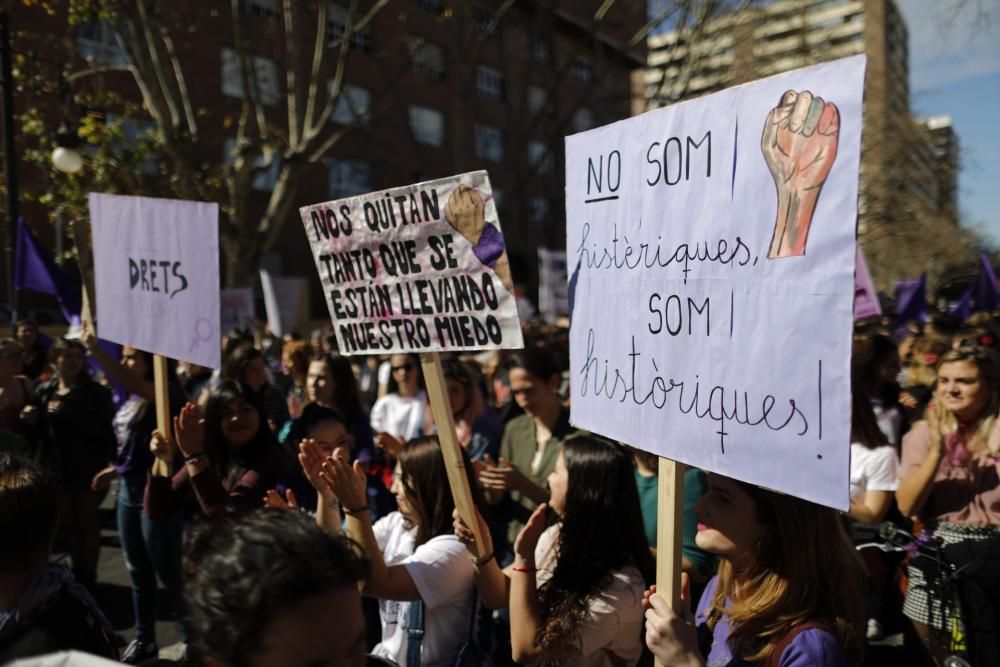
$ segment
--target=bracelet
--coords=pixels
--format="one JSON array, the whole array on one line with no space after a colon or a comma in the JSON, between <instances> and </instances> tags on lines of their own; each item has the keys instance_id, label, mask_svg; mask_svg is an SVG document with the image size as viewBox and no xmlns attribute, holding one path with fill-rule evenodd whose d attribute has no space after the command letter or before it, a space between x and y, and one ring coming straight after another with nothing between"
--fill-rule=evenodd
<instances>
[{"instance_id":1,"label":"bracelet","mask_svg":"<svg viewBox=\"0 0 1000 667\"><path fill-rule=\"evenodd\" d=\"M491 551L488 555L484 556L481 559L473 560L474 566L479 567L491 561L495 558L495 552Z\"/></svg>"},{"instance_id":2,"label":"bracelet","mask_svg":"<svg viewBox=\"0 0 1000 667\"><path fill-rule=\"evenodd\" d=\"M515 572L524 573L533 573L537 571L537 568L531 568L511 567L511 571Z\"/></svg>"},{"instance_id":3,"label":"bracelet","mask_svg":"<svg viewBox=\"0 0 1000 667\"><path fill-rule=\"evenodd\" d=\"M206 452L200 452L183 457L184 463L187 464L194 463L203 458L207 458Z\"/></svg>"},{"instance_id":4,"label":"bracelet","mask_svg":"<svg viewBox=\"0 0 1000 667\"><path fill-rule=\"evenodd\" d=\"M350 515L360 514L361 513L366 512L370 509L366 506L358 508L354 508L342 507L345 514Z\"/></svg>"}]
</instances>

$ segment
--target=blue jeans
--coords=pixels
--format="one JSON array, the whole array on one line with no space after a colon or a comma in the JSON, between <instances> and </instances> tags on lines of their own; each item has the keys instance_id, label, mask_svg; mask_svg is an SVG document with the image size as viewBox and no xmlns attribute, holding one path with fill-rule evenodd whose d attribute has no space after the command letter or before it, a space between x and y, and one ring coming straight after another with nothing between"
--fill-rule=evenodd
<instances>
[{"instance_id":1,"label":"blue jeans","mask_svg":"<svg viewBox=\"0 0 1000 667\"><path fill-rule=\"evenodd\" d=\"M156 640L156 619L158 586L157 575L164 586L174 609L179 609L182 579L181 570L181 558L183 525L180 516L152 521L143 511L143 497L146 479L142 477L121 477L117 500L117 525L122 548L132 585L133 608L136 620L136 638L141 642L150 643Z\"/></svg>"}]
</instances>

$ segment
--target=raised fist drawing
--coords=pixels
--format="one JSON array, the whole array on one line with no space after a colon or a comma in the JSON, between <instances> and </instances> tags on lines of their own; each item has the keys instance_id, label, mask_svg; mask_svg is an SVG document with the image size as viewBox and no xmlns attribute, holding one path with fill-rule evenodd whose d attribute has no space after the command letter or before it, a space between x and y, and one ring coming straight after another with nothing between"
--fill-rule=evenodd
<instances>
[{"instance_id":1,"label":"raised fist drawing","mask_svg":"<svg viewBox=\"0 0 1000 667\"><path fill-rule=\"evenodd\" d=\"M835 105L805 91L801 92L787 91L766 119L761 142L762 151L774 180L778 197L778 208L774 231L768 254L769 258L797 256L804 255L810 226L817 201L837 154L840 124L839 111Z\"/></svg>"}]
</instances>

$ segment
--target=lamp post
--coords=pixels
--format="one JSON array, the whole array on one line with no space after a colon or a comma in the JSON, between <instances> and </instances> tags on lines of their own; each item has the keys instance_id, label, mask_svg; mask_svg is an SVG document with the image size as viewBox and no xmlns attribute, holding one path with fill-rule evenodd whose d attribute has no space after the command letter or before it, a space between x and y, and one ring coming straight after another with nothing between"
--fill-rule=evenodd
<instances>
[{"instance_id":1,"label":"lamp post","mask_svg":"<svg viewBox=\"0 0 1000 667\"><path fill-rule=\"evenodd\" d=\"M16 231L19 214L19 202L17 176L17 155L15 145L15 134L13 100L13 85L9 33L9 17L7 8L2 8L0 12L0 88L2 86L0 122L3 138L7 201L8 229L6 244L8 303L11 321L10 325L13 332L17 318L17 291L14 285L14 268Z\"/></svg>"}]
</instances>

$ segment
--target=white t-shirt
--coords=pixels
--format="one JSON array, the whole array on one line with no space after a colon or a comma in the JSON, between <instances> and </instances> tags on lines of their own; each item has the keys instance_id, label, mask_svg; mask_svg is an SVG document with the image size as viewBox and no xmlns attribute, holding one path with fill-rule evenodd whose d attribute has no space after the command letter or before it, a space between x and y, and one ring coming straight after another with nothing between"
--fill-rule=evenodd
<instances>
[{"instance_id":1,"label":"white t-shirt","mask_svg":"<svg viewBox=\"0 0 1000 667\"><path fill-rule=\"evenodd\" d=\"M464 546L453 534L434 537L414 551L415 531L407 528L402 513L394 512L376 522L373 527L376 539L388 566L401 564L405 566L425 604L424 633L421 650L421 665L428 667L450 667L458 652L468 639L467 635L473 608L474 569ZM374 655L392 660L401 665L405 665L411 602L379 600L382 640L373 650Z\"/></svg>"},{"instance_id":2,"label":"white t-shirt","mask_svg":"<svg viewBox=\"0 0 1000 667\"><path fill-rule=\"evenodd\" d=\"M642 635L644 627L644 614L641 603L645 586L640 572L634 566L627 566L612 573L610 582L588 603L588 615L581 628L577 645L580 655L566 661L567 665L586 667L618 667L636 664L642 652ZM537 571L536 581L539 588L552 577L557 561L557 543L560 525L556 524L543 532L536 547L535 558Z\"/></svg>"},{"instance_id":3,"label":"white t-shirt","mask_svg":"<svg viewBox=\"0 0 1000 667\"><path fill-rule=\"evenodd\" d=\"M898 485L899 477L899 463L897 453L891 445L886 445L871 449L859 443L851 443L850 497L852 501L857 501L863 498L865 491L895 491Z\"/></svg>"},{"instance_id":4,"label":"white t-shirt","mask_svg":"<svg viewBox=\"0 0 1000 667\"><path fill-rule=\"evenodd\" d=\"M371 426L375 433L384 431L404 441L417 437L422 436L425 414L426 394L422 391L412 397L405 397L395 393L386 395L376 401L371 412Z\"/></svg>"}]
</instances>

